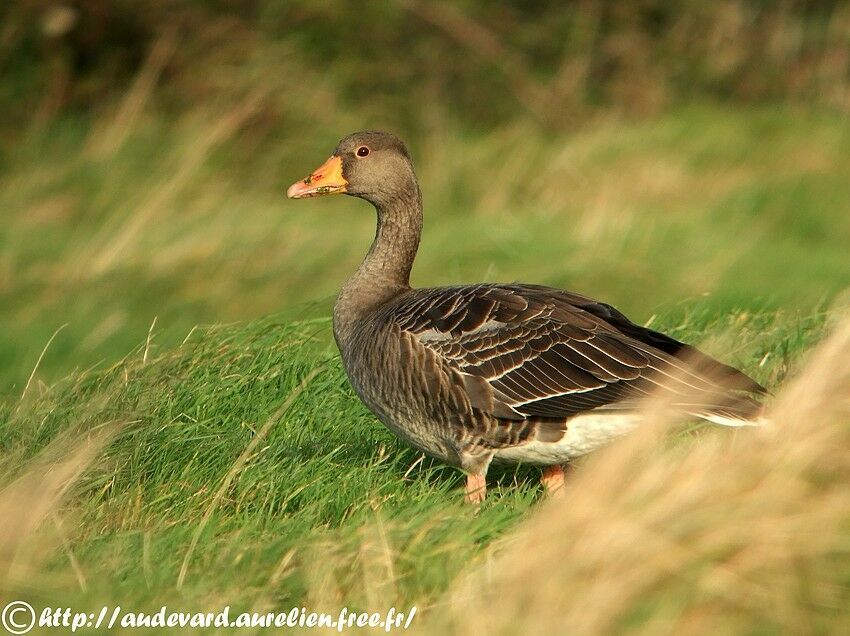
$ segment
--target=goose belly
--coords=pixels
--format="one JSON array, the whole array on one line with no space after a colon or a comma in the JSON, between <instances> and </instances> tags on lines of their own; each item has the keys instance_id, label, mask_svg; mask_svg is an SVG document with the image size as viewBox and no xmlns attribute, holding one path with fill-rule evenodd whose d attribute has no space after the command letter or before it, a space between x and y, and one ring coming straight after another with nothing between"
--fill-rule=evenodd
<instances>
[{"instance_id":1,"label":"goose belly","mask_svg":"<svg viewBox=\"0 0 850 636\"><path fill-rule=\"evenodd\" d=\"M550 465L563 463L589 453L630 432L639 424L639 416L635 414L621 413L590 413L571 418L567 423L567 428L561 439L555 442L531 441L507 448L496 450L493 460L502 463L525 463L541 465Z\"/></svg>"},{"instance_id":2,"label":"goose belly","mask_svg":"<svg viewBox=\"0 0 850 636\"><path fill-rule=\"evenodd\" d=\"M337 337L345 371L356 394L375 416L395 435L422 452L453 465L459 465L458 437L471 413L471 408L460 387L454 386L432 353L416 349L412 342L383 325L374 326L367 322L359 325L349 337Z\"/></svg>"},{"instance_id":3,"label":"goose belly","mask_svg":"<svg viewBox=\"0 0 850 636\"><path fill-rule=\"evenodd\" d=\"M393 417L385 417L373 410L380 421L392 432L398 437L418 450L447 463L454 465L459 465L459 459L453 445L441 435L435 431L431 422L415 417L402 417L397 414Z\"/></svg>"},{"instance_id":4,"label":"goose belly","mask_svg":"<svg viewBox=\"0 0 850 636\"><path fill-rule=\"evenodd\" d=\"M413 399L409 396L400 396L398 392L390 387L397 387L399 379L391 377L391 371L378 383L373 376L364 378L355 370L347 374L356 394L372 413L395 435L415 448L429 455L453 465L459 465L459 460L452 437L452 427L440 425L447 420L446 413L439 413L439 405L423 399Z\"/></svg>"}]
</instances>

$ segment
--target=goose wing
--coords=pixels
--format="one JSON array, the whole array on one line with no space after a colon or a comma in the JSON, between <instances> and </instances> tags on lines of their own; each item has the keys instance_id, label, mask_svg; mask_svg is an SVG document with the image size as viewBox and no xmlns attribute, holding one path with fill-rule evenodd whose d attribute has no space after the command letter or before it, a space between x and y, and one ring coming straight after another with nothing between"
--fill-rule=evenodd
<instances>
[{"instance_id":1,"label":"goose wing","mask_svg":"<svg viewBox=\"0 0 850 636\"><path fill-rule=\"evenodd\" d=\"M635 325L614 308L577 294L544 287L523 285L479 285L418 290L393 309L392 318L401 330L410 334L420 345L436 353L460 377L472 406L503 420L523 420L541 418L562 420L593 409L631 409L643 397L662 391L671 398L673 404L695 415L709 414L743 420L757 413L761 405L745 393L765 391L762 387L741 372L663 334Z\"/></svg>"}]
</instances>

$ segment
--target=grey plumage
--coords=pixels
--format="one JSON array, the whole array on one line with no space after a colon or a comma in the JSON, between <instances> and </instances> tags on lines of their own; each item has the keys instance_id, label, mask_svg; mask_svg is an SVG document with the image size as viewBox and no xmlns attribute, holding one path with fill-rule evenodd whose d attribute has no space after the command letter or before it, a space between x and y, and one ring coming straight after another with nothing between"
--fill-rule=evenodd
<instances>
[{"instance_id":1,"label":"grey plumage","mask_svg":"<svg viewBox=\"0 0 850 636\"><path fill-rule=\"evenodd\" d=\"M635 412L638 401L651 394L663 393L672 405L698 417L743 421L756 416L762 407L752 396L765 390L745 374L661 333L634 324L614 308L578 294L535 285L511 284L484 284L412 290L408 279L420 238L422 223L421 197L408 152L398 139L385 133L357 133L342 140L333 155L341 161L342 184L333 187L372 202L378 213L377 235L364 261L341 291L334 309L334 332L348 376L358 396L393 432L423 451L474 474L483 474L491 460L527 461L545 464L561 463L630 427L607 425ZM313 196L323 175L314 175L290 188L290 196ZM570 428L583 425L599 428L585 436Z\"/></svg>"}]
</instances>

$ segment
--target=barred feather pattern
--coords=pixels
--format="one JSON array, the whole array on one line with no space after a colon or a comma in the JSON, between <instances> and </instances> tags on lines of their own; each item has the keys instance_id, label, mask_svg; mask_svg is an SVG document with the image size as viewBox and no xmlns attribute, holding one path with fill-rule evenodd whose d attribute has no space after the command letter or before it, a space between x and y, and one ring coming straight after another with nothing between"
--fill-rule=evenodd
<instances>
[{"instance_id":1,"label":"barred feather pattern","mask_svg":"<svg viewBox=\"0 0 850 636\"><path fill-rule=\"evenodd\" d=\"M359 397L392 431L421 450L474 473L484 473L491 460L524 461L545 464L559 463L591 450L634 426L637 403L647 395L661 393L668 403L698 417L729 424L744 422L758 414L760 407L752 395L765 391L747 376L664 334L636 325L612 307L577 294L539 286L487 284L412 290L409 278L419 244L423 220L421 191L405 144L391 134L373 131L354 133L341 140L332 156L340 162L345 193L371 202L377 213L376 236L365 258L341 290L334 307L334 332L348 377Z\"/></svg>"},{"instance_id":2,"label":"barred feather pattern","mask_svg":"<svg viewBox=\"0 0 850 636\"><path fill-rule=\"evenodd\" d=\"M597 436L600 444L632 426L609 426L599 422L619 421L635 411L639 401L650 395L662 395L670 405L694 416L742 423L758 415L762 405L752 396L765 390L745 374L661 333L634 324L614 308L578 294L540 286L485 284L425 289L408 289L367 314L350 329L337 329L337 337L350 380L359 396L393 432L423 451L471 471L493 459L553 463L564 461L599 444L564 444L574 426L594 426L611 433ZM518 447L557 447L561 444L563 452L516 453Z\"/></svg>"}]
</instances>

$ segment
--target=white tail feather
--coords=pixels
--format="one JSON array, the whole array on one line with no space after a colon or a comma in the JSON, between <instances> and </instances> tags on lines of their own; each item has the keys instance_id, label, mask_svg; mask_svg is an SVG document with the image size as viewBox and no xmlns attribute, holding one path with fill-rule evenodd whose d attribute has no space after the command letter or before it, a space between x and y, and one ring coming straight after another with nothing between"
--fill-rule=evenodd
<instances>
[{"instance_id":1,"label":"white tail feather","mask_svg":"<svg viewBox=\"0 0 850 636\"><path fill-rule=\"evenodd\" d=\"M738 418L710 413L699 413L694 415L711 423L720 425L733 427L754 426L769 426L772 422L767 418L761 415L753 419Z\"/></svg>"}]
</instances>

